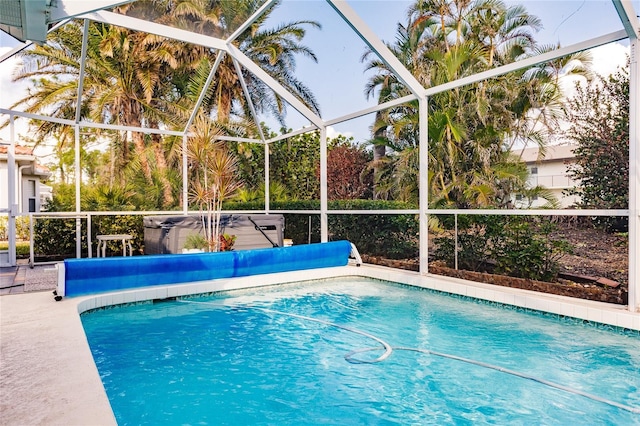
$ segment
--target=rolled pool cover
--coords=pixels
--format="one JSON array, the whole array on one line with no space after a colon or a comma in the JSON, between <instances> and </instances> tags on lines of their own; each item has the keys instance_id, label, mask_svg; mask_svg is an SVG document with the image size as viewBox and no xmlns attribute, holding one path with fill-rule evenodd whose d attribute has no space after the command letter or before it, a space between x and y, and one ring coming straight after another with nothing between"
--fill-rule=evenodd
<instances>
[{"instance_id":1,"label":"rolled pool cover","mask_svg":"<svg viewBox=\"0 0 640 426\"><path fill-rule=\"evenodd\" d=\"M352 248L351 243L345 240L332 242L273 248L211 253L150 255L144 256L79 259L68 259L64 261L64 280L59 276L57 295L71 297L134 288L245 276L347 265Z\"/></svg>"}]
</instances>

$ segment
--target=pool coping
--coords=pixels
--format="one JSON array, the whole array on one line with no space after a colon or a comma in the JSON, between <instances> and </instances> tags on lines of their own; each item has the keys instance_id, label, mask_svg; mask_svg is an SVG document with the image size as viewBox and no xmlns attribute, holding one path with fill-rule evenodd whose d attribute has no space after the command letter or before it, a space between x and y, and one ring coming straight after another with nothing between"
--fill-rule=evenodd
<instances>
[{"instance_id":1,"label":"pool coping","mask_svg":"<svg viewBox=\"0 0 640 426\"><path fill-rule=\"evenodd\" d=\"M111 305L218 291L344 276L359 276L407 284L438 291L555 314L640 332L640 313L632 313L623 306L467 281L459 279L370 265L350 266L279 273L140 289L103 294L68 298L56 303L50 291L0 296L0 323L1 327L0 358L0 423L10 425L26 424L115 425L116 421L91 354L82 326L79 313L88 310Z\"/></svg>"}]
</instances>

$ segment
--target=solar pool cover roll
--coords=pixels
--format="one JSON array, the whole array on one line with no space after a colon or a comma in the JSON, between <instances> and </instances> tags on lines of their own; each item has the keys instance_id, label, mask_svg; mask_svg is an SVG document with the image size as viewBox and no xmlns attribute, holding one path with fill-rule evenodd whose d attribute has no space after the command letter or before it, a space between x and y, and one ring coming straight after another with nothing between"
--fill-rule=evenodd
<instances>
[{"instance_id":1,"label":"solar pool cover roll","mask_svg":"<svg viewBox=\"0 0 640 426\"><path fill-rule=\"evenodd\" d=\"M338 266L346 266L351 250L351 244L347 241L333 242L275 248L211 253L154 255L144 256L81 259L68 259L64 261L65 269L64 296L78 296L125 289L217 279Z\"/></svg>"}]
</instances>

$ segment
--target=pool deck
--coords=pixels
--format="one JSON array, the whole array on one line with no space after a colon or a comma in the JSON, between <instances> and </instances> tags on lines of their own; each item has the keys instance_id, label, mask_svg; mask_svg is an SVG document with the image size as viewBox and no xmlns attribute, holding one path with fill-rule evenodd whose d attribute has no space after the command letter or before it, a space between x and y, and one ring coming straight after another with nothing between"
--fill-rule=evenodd
<instances>
[{"instance_id":1,"label":"pool deck","mask_svg":"<svg viewBox=\"0 0 640 426\"><path fill-rule=\"evenodd\" d=\"M116 421L92 357L81 323L79 312L97 307L142 300L237 288L352 275L405 283L451 293L584 319L589 321L606 323L634 330L640 330L640 313L631 313L622 306L608 304L495 286L432 275L421 276L417 273L370 265L318 269L313 271L298 271L249 277L217 280L155 288L148 288L117 293L68 298L56 303L51 290L55 287L55 267L51 265L33 268L23 265L15 268L1 268L0 273L0 380L0 424L9 426L18 425L115 425Z\"/></svg>"},{"instance_id":2,"label":"pool deck","mask_svg":"<svg viewBox=\"0 0 640 426\"><path fill-rule=\"evenodd\" d=\"M32 268L22 265L12 268L3 268L0 272L0 355L0 425L115 425L116 422L83 332L81 322L73 303L58 303L54 301L51 289L55 287L55 269L52 265Z\"/></svg>"}]
</instances>

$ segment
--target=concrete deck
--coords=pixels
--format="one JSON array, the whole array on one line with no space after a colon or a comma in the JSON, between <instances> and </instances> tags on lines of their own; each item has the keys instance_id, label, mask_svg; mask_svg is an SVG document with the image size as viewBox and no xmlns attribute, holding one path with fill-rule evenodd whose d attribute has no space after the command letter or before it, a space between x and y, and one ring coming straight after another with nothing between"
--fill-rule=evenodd
<instances>
[{"instance_id":1,"label":"concrete deck","mask_svg":"<svg viewBox=\"0 0 640 426\"><path fill-rule=\"evenodd\" d=\"M8 276L14 273L14 283L9 293L0 298L0 425L114 425L116 422L84 334L77 306L74 300L55 302L51 290L55 285L55 276L53 282L49 279L39 284L40 291L29 291L29 282L24 282L28 273L39 278L50 275L51 266L35 275L20 266L13 270L2 269L3 285L7 284Z\"/></svg>"},{"instance_id":2,"label":"concrete deck","mask_svg":"<svg viewBox=\"0 0 640 426\"><path fill-rule=\"evenodd\" d=\"M39 265L32 268L29 267L26 260L21 260L16 267L4 267L0 268L0 295L15 294L21 294L26 292L43 291L55 289L56 283L56 274L55 265Z\"/></svg>"}]
</instances>

